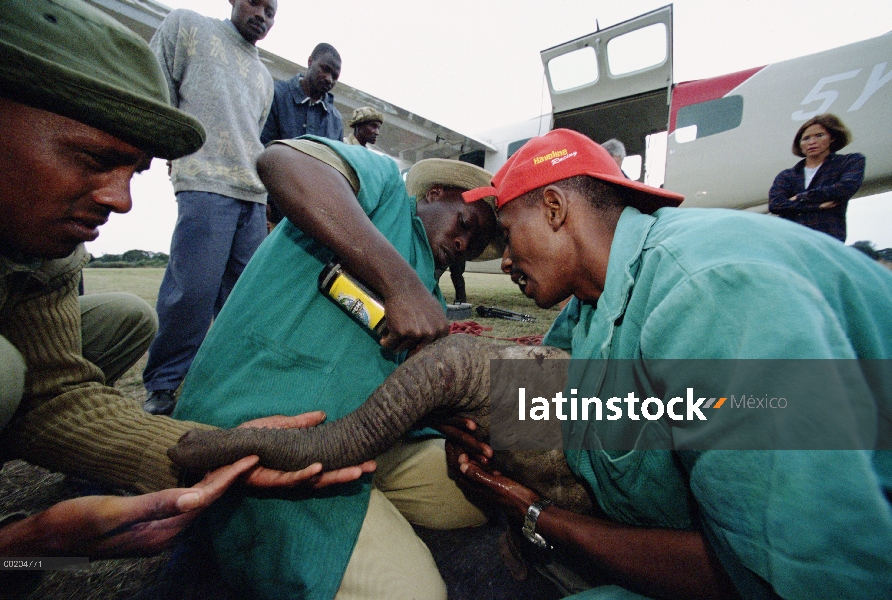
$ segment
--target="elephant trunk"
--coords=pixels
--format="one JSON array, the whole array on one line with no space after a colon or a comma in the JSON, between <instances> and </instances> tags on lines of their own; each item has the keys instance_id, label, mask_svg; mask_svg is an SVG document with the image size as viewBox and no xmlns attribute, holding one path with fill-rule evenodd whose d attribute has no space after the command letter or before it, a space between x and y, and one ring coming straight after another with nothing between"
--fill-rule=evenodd
<instances>
[{"instance_id":1,"label":"elephant trunk","mask_svg":"<svg viewBox=\"0 0 892 600\"><path fill-rule=\"evenodd\" d=\"M259 454L263 466L286 471L298 470L319 461L327 471L358 464L376 457L391 446L410 429L430 416L434 418L459 414L488 423L489 407L489 358L498 356L498 345L465 335L451 335L434 342L405 361L358 409L338 420L308 429L276 429L244 428L210 431L194 430L186 433L167 453L173 462L189 470L204 472L232 463L246 455Z\"/></svg>"}]
</instances>

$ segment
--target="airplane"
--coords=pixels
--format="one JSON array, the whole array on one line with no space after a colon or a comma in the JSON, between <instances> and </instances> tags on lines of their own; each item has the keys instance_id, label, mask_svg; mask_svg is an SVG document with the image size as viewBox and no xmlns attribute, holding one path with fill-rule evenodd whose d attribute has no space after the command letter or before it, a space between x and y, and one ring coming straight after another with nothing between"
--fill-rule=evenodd
<instances>
[{"instance_id":1,"label":"airplane","mask_svg":"<svg viewBox=\"0 0 892 600\"><path fill-rule=\"evenodd\" d=\"M856 198L892 190L892 147L882 125L892 112L892 33L810 55L707 79L675 83L673 79L673 35L672 4L540 52L553 109L551 113L468 136L339 81L334 91L335 105L346 119L359 106L374 106L385 114L386 124L373 149L394 158L404 175L417 160L434 157L464 160L494 172L530 138L560 127L578 130L599 143L614 137L624 142L628 153L622 168L630 178L685 194L684 207L721 207L767 212L767 192L776 174L795 163L789 147L800 124L817 113L832 112L840 116L855 136L845 152L860 152L867 157L865 181ZM149 40L170 9L156 0L87 0ZM260 56L275 79L287 79L307 68L261 49ZM498 261L468 264L469 270L498 273Z\"/></svg>"},{"instance_id":2,"label":"airplane","mask_svg":"<svg viewBox=\"0 0 892 600\"><path fill-rule=\"evenodd\" d=\"M884 124L892 110L892 33L806 56L707 79L677 83L672 81L672 4L540 52L554 112L476 135L496 151L483 150L466 157L494 173L526 140L555 128L576 129L599 143L615 137L624 143L628 152L622 168L630 178L685 194L684 207L722 207L767 212L768 191L776 174L795 163L789 147L800 124L813 116L827 112L836 113L853 133L853 141L844 152L859 152L868 157L865 180L856 197L892 190L892 148Z\"/></svg>"}]
</instances>

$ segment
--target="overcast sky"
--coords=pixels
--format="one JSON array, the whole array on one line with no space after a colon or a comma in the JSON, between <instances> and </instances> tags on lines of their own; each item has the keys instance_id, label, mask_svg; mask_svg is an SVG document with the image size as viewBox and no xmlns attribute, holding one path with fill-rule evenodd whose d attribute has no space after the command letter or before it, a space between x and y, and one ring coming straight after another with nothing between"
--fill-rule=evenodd
<instances>
[{"instance_id":1,"label":"overcast sky","mask_svg":"<svg viewBox=\"0 0 892 600\"><path fill-rule=\"evenodd\" d=\"M659 0L629 0L606 2L595 0L461 0L421 2L417 0L337 1L280 0L275 26L258 46L304 66L313 47L320 41L334 44L344 59L340 81L458 131L469 135L550 112L539 51L631 18L667 4ZM892 29L892 3L887 0L677 0L674 4L674 82L710 77L792 58L880 35ZM176 204L163 162L156 160L149 172L136 176L133 186L134 210L126 215L113 215L97 241L87 245L95 255L138 249L167 252L176 216ZM872 240L879 248L892 247L892 192L851 202L849 209L849 243L862 239ZM231 8L227 0L163 0L173 8L188 8L216 18L227 18Z\"/></svg>"}]
</instances>

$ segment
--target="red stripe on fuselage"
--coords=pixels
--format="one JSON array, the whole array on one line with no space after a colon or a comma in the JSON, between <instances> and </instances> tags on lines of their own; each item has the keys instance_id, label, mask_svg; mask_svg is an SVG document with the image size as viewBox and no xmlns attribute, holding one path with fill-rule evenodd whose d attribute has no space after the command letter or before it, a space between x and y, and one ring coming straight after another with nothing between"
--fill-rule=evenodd
<instances>
[{"instance_id":1,"label":"red stripe on fuselage","mask_svg":"<svg viewBox=\"0 0 892 600\"><path fill-rule=\"evenodd\" d=\"M669 133L675 132L677 112L681 107L723 97L749 78L764 68L764 66L716 77L680 83L673 87L669 128Z\"/></svg>"}]
</instances>

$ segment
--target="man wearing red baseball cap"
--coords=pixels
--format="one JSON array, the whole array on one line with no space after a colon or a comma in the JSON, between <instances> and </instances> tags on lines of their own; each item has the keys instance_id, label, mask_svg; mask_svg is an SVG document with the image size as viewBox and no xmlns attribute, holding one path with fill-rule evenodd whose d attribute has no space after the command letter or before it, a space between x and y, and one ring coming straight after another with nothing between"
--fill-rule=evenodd
<instances>
[{"instance_id":1,"label":"man wearing red baseball cap","mask_svg":"<svg viewBox=\"0 0 892 600\"><path fill-rule=\"evenodd\" d=\"M571 371L565 395L609 398L607 378L597 365L632 359L649 366L634 373L643 390L675 389L677 375L649 368L663 359L760 359L779 373L779 359L869 359L888 375L892 348L892 273L829 236L765 215L718 209L678 209L682 196L626 179L604 148L577 132L558 129L526 143L494 176L491 186L464 193L466 201L494 195L507 244L501 267L539 307L549 307L572 295L543 342L566 349L584 365ZM772 411L730 406L728 421L680 422L667 415L652 419L643 412L624 420L562 420L566 455L570 468L591 490L603 517L580 516L552 505L534 491L485 468L491 447L467 443L449 452L468 481L524 525L524 532L577 574L591 574L651 597L722 596L804 598L892 598L892 456L892 430L890 396L880 390L839 399L828 420L804 422L806 412L797 412L790 431L770 426ZM848 451L781 446L797 429L848 434L843 415L866 414L871 427L854 431ZM711 375L698 362L678 360L692 389L707 390ZM731 434L750 431L770 440L738 450L718 450ZM821 370L840 374L855 360L823 360ZM614 452L610 444L618 432L633 440L632 447ZM619 591L597 588L579 596L604 599ZM871 386L858 369L845 384ZM731 423L730 429L716 429L716 423Z\"/></svg>"}]
</instances>

